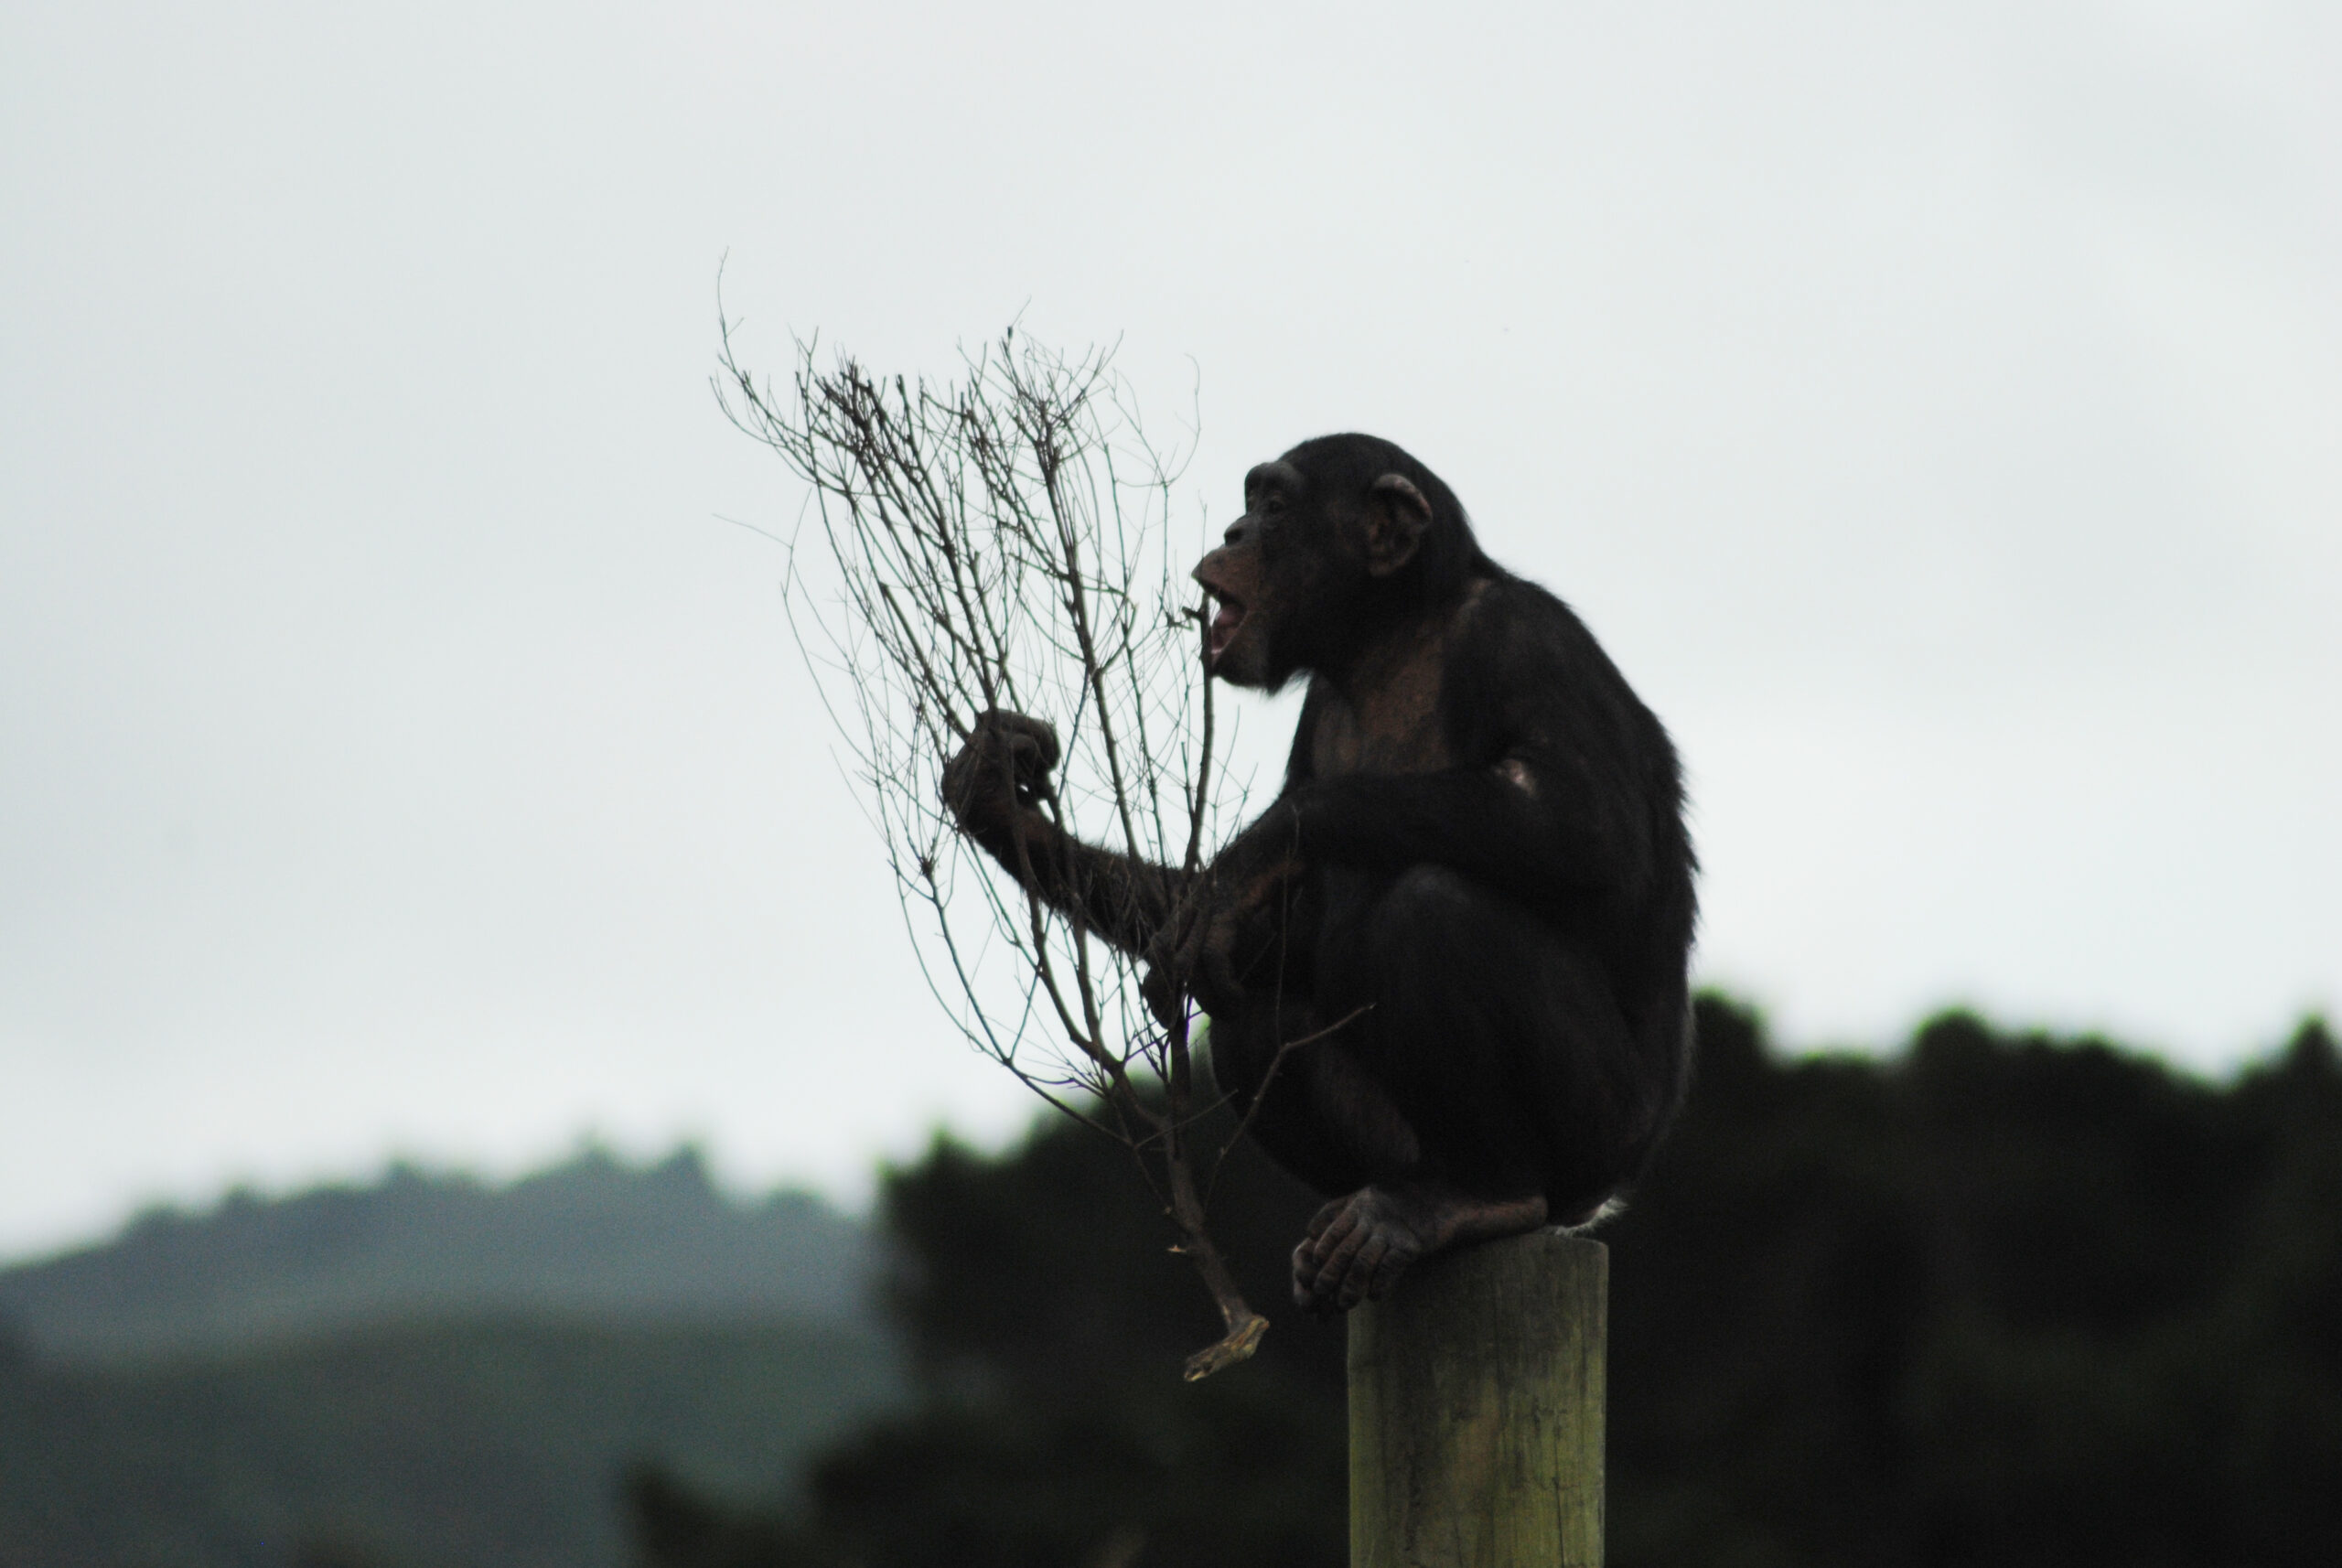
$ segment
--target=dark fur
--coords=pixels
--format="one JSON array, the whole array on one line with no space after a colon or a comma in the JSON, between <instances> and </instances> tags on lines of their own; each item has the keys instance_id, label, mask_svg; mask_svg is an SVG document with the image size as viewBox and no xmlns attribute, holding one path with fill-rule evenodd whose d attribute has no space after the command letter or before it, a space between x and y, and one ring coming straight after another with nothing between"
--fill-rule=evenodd
<instances>
[{"instance_id":1,"label":"dark fur","mask_svg":"<svg viewBox=\"0 0 2342 1568\"><path fill-rule=\"evenodd\" d=\"M1488 560L1448 487L1392 444L1342 435L1308 442L1247 478L1247 513L1197 570L1198 581L1243 612L1219 659L1222 677L1272 689L1304 672L1311 679L1279 800L1193 881L1067 840L980 779L1031 779L1043 749L1028 721L998 714L954 767L954 802L967 829L1010 869L1156 962L1158 981L1190 990L1212 1018L1211 1061L1222 1087L1245 1107L1265 1092L1252 1128L1273 1155L1328 1194L1421 1187L1492 1202L1538 1197L1552 1222L1583 1222L1641 1173L1681 1101L1690 1069L1687 964L1694 921L1693 872L1679 768L1666 733L1566 605ZM1279 1047L1348 1019L1333 1035L1279 1055ZM1458 1240L1452 1225L1422 1250Z\"/></svg>"}]
</instances>

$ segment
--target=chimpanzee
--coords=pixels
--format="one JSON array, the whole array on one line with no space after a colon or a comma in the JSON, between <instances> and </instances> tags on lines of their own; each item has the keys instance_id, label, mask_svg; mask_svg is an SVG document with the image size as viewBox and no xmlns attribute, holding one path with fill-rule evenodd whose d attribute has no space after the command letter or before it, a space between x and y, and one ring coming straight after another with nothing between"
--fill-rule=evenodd
<instances>
[{"instance_id":1,"label":"chimpanzee","mask_svg":"<svg viewBox=\"0 0 2342 1568\"><path fill-rule=\"evenodd\" d=\"M1309 682L1279 799L1195 876L1124 858L1064 835L1035 804L1058 751L1049 725L1020 714L987 713L945 774L945 795L962 829L1043 896L1148 963L1148 996L1166 1016L1189 995L1209 1016L1211 1069L1277 1161L1329 1196L1293 1256L1296 1303L1323 1314L1384 1294L1414 1261L1463 1242L1591 1220L1642 1171L1682 1100L1691 1066L1687 972L1696 907L1680 770L1669 736L1568 607L1483 554L1449 487L1394 444L1358 434L1309 440L1246 476L1246 510L1193 573L1219 607L1203 637L1209 676L1271 692L1305 672Z\"/></svg>"}]
</instances>

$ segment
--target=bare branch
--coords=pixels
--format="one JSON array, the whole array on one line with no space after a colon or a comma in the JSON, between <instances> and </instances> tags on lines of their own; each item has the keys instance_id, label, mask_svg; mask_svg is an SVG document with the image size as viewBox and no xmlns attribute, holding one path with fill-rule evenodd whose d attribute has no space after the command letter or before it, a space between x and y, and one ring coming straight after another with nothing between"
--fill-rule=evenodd
<instances>
[{"instance_id":1,"label":"bare branch","mask_svg":"<svg viewBox=\"0 0 2342 1568\"><path fill-rule=\"evenodd\" d=\"M757 380L736 358L733 325L719 315L718 402L734 425L777 452L811 490L807 519L787 542L789 623L843 737L886 853L926 983L966 1039L1048 1102L1130 1145L1167 1204L1180 1240L1223 1313L1228 1337L1190 1361L1194 1377L1249 1356L1266 1324L1245 1302L1205 1227L1213 1168L1198 1166L1189 1129L1200 1114L1186 1024L1161 1031L1146 1009L1125 935L1145 918L1137 878L1083 911L1051 902L1020 839L1013 877L972 848L941 802L941 772L988 709L1023 709L1058 728L1062 762L1037 801L1047 822L1094 843L1101 835L1148 877L1194 878L1219 818L1242 803L1219 759L1213 697L1196 654L1202 616L1185 575L1198 540L1173 525L1174 489L1187 456L1149 443L1109 349L1069 356L1037 346L1012 328L942 381L876 376L843 354L821 363L815 341L799 340L785 384Z\"/></svg>"}]
</instances>

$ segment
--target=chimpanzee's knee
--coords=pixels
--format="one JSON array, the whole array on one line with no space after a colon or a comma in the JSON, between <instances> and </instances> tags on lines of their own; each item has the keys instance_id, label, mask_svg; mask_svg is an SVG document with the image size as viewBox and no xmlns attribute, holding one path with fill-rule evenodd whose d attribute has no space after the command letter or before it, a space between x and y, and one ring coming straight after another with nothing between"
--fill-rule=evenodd
<instances>
[{"instance_id":1,"label":"chimpanzee's knee","mask_svg":"<svg viewBox=\"0 0 2342 1568\"><path fill-rule=\"evenodd\" d=\"M1471 923L1477 906L1490 896L1459 874L1445 866L1426 864L1413 866L1400 874L1377 901L1371 922L1375 944L1391 955L1437 950L1450 946Z\"/></svg>"},{"instance_id":2,"label":"chimpanzee's knee","mask_svg":"<svg viewBox=\"0 0 2342 1568\"><path fill-rule=\"evenodd\" d=\"M1320 1008L1331 1015L1363 1005L1353 1047L1359 1063L1388 1087L1421 1135L1429 1156L1451 1176L1488 1197L1542 1191L1555 1200L1600 1201L1625 1173L1624 1144L1638 1119L1621 1078L1633 1076L1634 1049L1604 966L1584 945L1513 900L1445 867L1423 864L1388 880L1335 940L1347 940L1347 951L1321 951L1321 971L1333 983Z\"/></svg>"}]
</instances>

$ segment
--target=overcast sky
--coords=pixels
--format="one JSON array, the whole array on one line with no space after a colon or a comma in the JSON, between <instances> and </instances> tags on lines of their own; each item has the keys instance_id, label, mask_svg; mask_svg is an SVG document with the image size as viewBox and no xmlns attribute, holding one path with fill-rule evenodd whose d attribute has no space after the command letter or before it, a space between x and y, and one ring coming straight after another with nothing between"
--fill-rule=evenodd
<instances>
[{"instance_id":1,"label":"overcast sky","mask_svg":"<svg viewBox=\"0 0 2342 1568\"><path fill-rule=\"evenodd\" d=\"M1061 346L1108 340L1159 423L1202 417L1183 517L1224 525L1248 465L1314 433L1363 427L1406 444L1455 486L1497 557L1571 599L1680 739L1706 865L1701 974L1760 1002L1793 1044L1891 1044L1933 1008L1968 1002L2009 1023L2096 1028L2218 1071L2342 995L2342 11L2329 5L1402 5L155 4L86 1L0 10L0 1255L86 1236L146 1199L369 1172L394 1152L510 1173L596 1130L637 1151L699 1134L733 1181L809 1180L850 1198L940 1121L995 1137L1026 1105L940 1025L914 974L883 867L782 622L776 548L723 518L785 531L802 499L780 464L726 427L711 400L718 264L747 359L781 368L794 329L892 369L938 371L1012 318ZM1275 737L1291 705L1258 703L1250 733Z\"/></svg>"}]
</instances>

